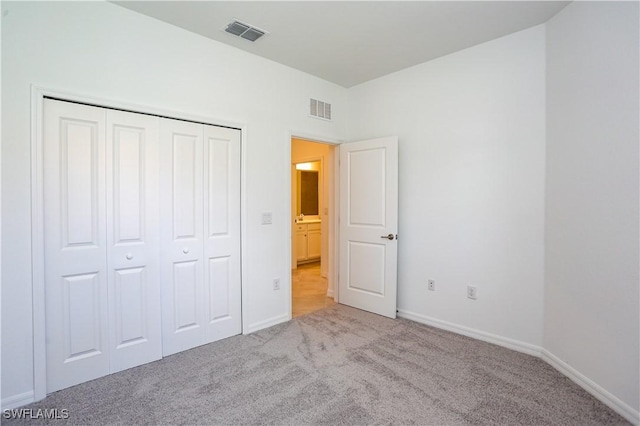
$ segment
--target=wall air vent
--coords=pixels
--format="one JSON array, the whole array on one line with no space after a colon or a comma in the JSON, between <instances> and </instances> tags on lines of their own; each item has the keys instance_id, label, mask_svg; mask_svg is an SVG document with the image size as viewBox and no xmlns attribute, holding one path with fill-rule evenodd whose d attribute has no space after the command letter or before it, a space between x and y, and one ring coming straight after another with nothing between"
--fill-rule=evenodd
<instances>
[{"instance_id":1,"label":"wall air vent","mask_svg":"<svg viewBox=\"0 0 640 426\"><path fill-rule=\"evenodd\" d=\"M230 23L228 24L224 30L228 33L252 42L254 42L263 36L267 34L267 32L263 30L257 28L253 26L239 21L235 19Z\"/></svg>"},{"instance_id":2,"label":"wall air vent","mask_svg":"<svg viewBox=\"0 0 640 426\"><path fill-rule=\"evenodd\" d=\"M309 116L315 117L327 120L331 120L331 104L329 103L310 98L310 105Z\"/></svg>"}]
</instances>

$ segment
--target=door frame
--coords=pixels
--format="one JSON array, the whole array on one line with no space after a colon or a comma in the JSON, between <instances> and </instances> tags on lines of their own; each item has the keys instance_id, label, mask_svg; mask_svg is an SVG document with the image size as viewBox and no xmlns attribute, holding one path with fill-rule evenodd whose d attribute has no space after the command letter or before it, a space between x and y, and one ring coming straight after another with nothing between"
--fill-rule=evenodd
<instances>
[{"instance_id":1,"label":"door frame","mask_svg":"<svg viewBox=\"0 0 640 426\"><path fill-rule=\"evenodd\" d=\"M325 194L325 204L327 199L331 201L330 217L334 219L330 221L328 232L328 246L327 250L328 264L328 278L333 284L333 297L336 302L339 302L338 278L339 266L339 198L339 145L345 142L342 140L315 134L300 131L290 130L287 135L288 157L288 163L290 167L294 167L294 162L291 156L293 138L332 146L333 150L333 169L332 173L325 173L325 179L330 175L331 181L329 194ZM289 270L292 271L293 227L290 222L287 231L287 253L289 253ZM292 287L291 274L289 274L288 319L292 319ZM293 173L288 173L289 203L292 198ZM324 168L328 160L327 159L323 157L322 162ZM294 219L291 213L292 209L290 206L290 221Z\"/></svg>"},{"instance_id":2,"label":"door frame","mask_svg":"<svg viewBox=\"0 0 640 426\"><path fill-rule=\"evenodd\" d=\"M229 121L144 105L135 104L56 89L32 84L30 108L31 122L30 132L31 158L30 164L31 212L31 256L32 290L33 364L33 379L34 389L33 402L46 398L46 314L44 252L44 173L43 150L44 98L52 98L94 106L196 122L239 129L241 133L240 185L241 237L240 237L242 334L248 333L245 306L247 292L243 278L246 274L246 267L244 247L247 247L246 234L247 223L246 176L246 146L247 132L245 123Z\"/></svg>"}]
</instances>

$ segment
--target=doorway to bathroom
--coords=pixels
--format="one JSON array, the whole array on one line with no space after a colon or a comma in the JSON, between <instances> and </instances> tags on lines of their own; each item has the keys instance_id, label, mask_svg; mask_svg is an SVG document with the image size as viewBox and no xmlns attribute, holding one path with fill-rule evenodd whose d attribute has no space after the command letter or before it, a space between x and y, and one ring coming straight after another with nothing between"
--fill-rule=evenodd
<instances>
[{"instance_id":1,"label":"doorway to bathroom","mask_svg":"<svg viewBox=\"0 0 640 426\"><path fill-rule=\"evenodd\" d=\"M292 228L291 255L291 289L292 317L304 315L330 306L336 303L334 299L333 265L331 261L333 250L335 224L334 203L335 191L334 178L335 170L334 155L335 145L293 137L291 141L291 224Z\"/></svg>"}]
</instances>

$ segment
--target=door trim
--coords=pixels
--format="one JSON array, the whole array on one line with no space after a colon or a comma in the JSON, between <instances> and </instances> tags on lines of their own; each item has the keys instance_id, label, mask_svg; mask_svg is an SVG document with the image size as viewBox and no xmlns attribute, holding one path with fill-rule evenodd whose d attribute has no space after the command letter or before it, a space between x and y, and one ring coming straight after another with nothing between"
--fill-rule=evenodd
<instances>
[{"instance_id":1,"label":"door trim","mask_svg":"<svg viewBox=\"0 0 640 426\"><path fill-rule=\"evenodd\" d=\"M131 112L197 122L210 125L237 128L241 133L241 164L240 187L241 235L240 239L241 283L241 307L246 306L246 290L243 278L246 274L246 264L244 257L244 249L247 245L245 229L247 224L246 199L246 124L191 114L143 105L122 102L115 100L90 96L31 84L31 129L30 141L31 147L30 177L31 199L31 246L33 354L33 402L46 398L46 335L44 245L44 200L43 177L44 173L43 152L43 139L44 99L49 98L113 109L124 110ZM245 309L242 309L242 334L248 333Z\"/></svg>"}]
</instances>

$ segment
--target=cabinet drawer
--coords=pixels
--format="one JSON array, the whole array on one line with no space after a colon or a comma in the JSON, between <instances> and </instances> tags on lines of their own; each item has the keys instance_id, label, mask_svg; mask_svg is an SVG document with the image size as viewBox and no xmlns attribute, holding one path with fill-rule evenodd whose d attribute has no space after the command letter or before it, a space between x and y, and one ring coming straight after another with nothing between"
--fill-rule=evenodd
<instances>
[{"instance_id":1,"label":"cabinet drawer","mask_svg":"<svg viewBox=\"0 0 640 426\"><path fill-rule=\"evenodd\" d=\"M318 230L322 229L321 228L321 223L314 223L312 224L308 224L307 226L309 231Z\"/></svg>"},{"instance_id":2,"label":"cabinet drawer","mask_svg":"<svg viewBox=\"0 0 640 426\"><path fill-rule=\"evenodd\" d=\"M307 225L296 225L296 232L306 232L307 229Z\"/></svg>"}]
</instances>

